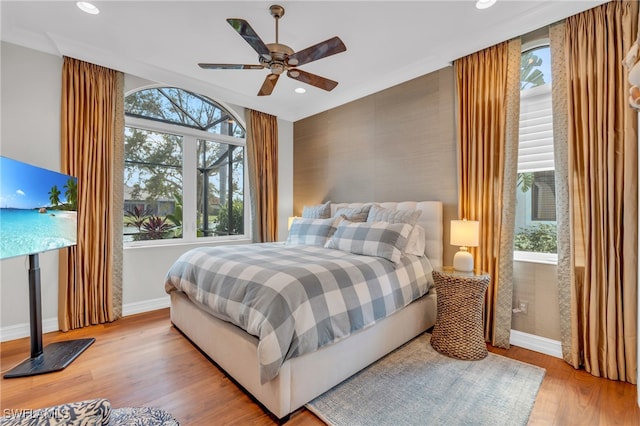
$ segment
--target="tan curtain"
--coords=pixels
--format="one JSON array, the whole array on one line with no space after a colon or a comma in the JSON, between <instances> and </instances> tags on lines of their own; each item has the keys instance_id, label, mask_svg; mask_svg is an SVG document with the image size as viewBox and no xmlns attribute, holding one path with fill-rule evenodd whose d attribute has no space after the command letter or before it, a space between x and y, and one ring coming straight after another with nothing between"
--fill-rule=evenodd
<instances>
[{"instance_id":1,"label":"tan curtain","mask_svg":"<svg viewBox=\"0 0 640 426\"><path fill-rule=\"evenodd\" d=\"M515 193L517 173L517 161L519 98L520 40L516 39L489 48L455 61L456 72L458 141L459 217L480 221L480 246L471 250L474 257L476 268L491 273L491 282L487 291L484 316L485 338L494 345L508 348L511 324L513 253L513 238L515 215Z\"/></svg>"},{"instance_id":2,"label":"tan curtain","mask_svg":"<svg viewBox=\"0 0 640 426\"><path fill-rule=\"evenodd\" d=\"M627 103L629 85L622 61L635 40L638 17L638 3L613 1L569 18L565 22L564 54L566 58L568 122L568 176L571 217L571 236L573 241L571 288L571 315L572 321L571 360L582 363L587 371L596 376L635 383L637 364L637 231L638 227L637 204L637 114Z\"/></svg>"},{"instance_id":3,"label":"tan curtain","mask_svg":"<svg viewBox=\"0 0 640 426\"><path fill-rule=\"evenodd\" d=\"M253 239L257 242L272 242L278 239L278 229L277 225L278 213L278 132L277 117L253 110L248 110L247 129L247 149L252 205L253 227Z\"/></svg>"},{"instance_id":4,"label":"tan curtain","mask_svg":"<svg viewBox=\"0 0 640 426\"><path fill-rule=\"evenodd\" d=\"M64 57L62 77L61 136L62 166L63 172L78 177L78 245L61 252L59 274L59 326L62 331L115 320L121 311L121 307L114 308L114 299L121 299L121 286L122 233L118 225L122 226L122 190L116 187L122 184L122 174L116 175L115 170L122 170L122 158L115 158L122 153L123 137L123 74L118 72L71 58Z\"/></svg>"}]
</instances>

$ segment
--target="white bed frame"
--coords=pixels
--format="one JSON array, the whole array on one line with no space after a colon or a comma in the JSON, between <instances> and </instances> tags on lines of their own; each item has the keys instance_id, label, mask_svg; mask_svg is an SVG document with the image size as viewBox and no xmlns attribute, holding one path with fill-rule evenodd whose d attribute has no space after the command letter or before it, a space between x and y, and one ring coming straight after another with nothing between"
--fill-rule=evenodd
<instances>
[{"instance_id":1,"label":"white bed frame","mask_svg":"<svg viewBox=\"0 0 640 426\"><path fill-rule=\"evenodd\" d=\"M199 307L181 292L171 292L171 322L221 368L276 417L285 422L290 414L308 402L426 330L435 324L436 310L435 292L431 292L400 311L347 338L308 354L287 360L281 368L278 376L265 384L260 383L259 365L257 357L257 339L236 326L218 319ZM418 209L423 211L418 221L426 230L426 252L434 268L442 266L443 252L442 237L443 233L442 202L425 201L423 202L377 203L386 208L407 210ZM365 203L332 204L332 214L340 207L356 207Z\"/></svg>"}]
</instances>

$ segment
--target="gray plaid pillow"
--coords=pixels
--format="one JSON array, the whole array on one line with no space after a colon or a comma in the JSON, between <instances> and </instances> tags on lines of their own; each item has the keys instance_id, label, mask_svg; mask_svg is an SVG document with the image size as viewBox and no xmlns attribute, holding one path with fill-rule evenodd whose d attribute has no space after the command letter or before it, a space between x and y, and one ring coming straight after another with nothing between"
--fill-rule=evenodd
<instances>
[{"instance_id":1,"label":"gray plaid pillow","mask_svg":"<svg viewBox=\"0 0 640 426\"><path fill-rule=\"evenodd\" d=\"M350 252L356 254L381 257L389 260L396 264L400 261L403 251L407 244L408 238L413 227L412 225L402 223L392 224L385 222L372 222L356 223L344 221L338 225L336 230L332 237L327 241L326 248L336 249Z\"/></svg>"},{"instance_id":2,"label":"gray plaid pillow","mask_svg":"<svg viewBox=\"0 0 640 426\"><path fill-rule=\"evenodd\" d=\"M286 243L289 245L303 245L324 246L327 240L334 232L338 223L342 221L342 217L337 218L319 219L295 218L292 223Z\"/></svg>"},{"instance_id":3,"label":"gray plaid pillow","mask_svg":"<svg viewBox=\"0 0 640 426\"><path fill-rule=\"evenodd\" d=\"M331 210L330 201L328 201L323 204L312 206L303 206L302 218L319 219L331 218Z\"/></svg>"}]
</instances>

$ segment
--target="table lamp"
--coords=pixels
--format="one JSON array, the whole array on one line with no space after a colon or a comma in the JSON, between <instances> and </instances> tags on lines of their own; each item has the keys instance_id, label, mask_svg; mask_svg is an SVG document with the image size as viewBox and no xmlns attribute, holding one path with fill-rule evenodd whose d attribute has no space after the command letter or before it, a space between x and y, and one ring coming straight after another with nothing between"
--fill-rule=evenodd
<instances>
[{"instance_id":1,"label":"table lamp","mask_svg":"<svg viewBox=\"0 0 640 426\"><path fill-rule=\"evenodd\" d=\"M479 221L470 221L466 220L452 220L450 231L450 245L459 246L460 250L454 255L453 266L455 270L463 272L471 272L474 268L474 260L472 254L468 251L468 247L475 247L479 245Z\"/></svg>"}]
</instances>

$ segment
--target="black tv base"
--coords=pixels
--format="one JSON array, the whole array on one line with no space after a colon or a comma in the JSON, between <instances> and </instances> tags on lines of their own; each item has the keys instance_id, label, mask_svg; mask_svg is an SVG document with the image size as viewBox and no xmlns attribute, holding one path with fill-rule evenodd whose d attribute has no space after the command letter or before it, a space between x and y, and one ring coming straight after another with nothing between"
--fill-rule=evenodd
<instances>
[{"instance_id":1,"label":"black tv base","mask_svg":"<svg viewBox=\"0 0 640 426\"><path fill-rule=\"evenodd\" d=\"M52 343L43 348L42 339L42 325L40 279L40 274L38 254L30 254L29 259L29 288L30 310L30 323L31 357L5 373L4 378L13 378L30 376L58 371L64 369L95 341L95 338L86 338Z\"/></svg>"},{"instance_id":2,"label":"black tv base","mask_svg":"<svg viewBox=\"0 0 640 426\"><path fill-rule=\"evenodd\" d=\"M86 338L52 343L43 348L42 353L38 356L27 359L6 373L3 378L13 378L30 376L58 371L64 369L95 341L95 338Z\"/></svg>"}]
</instances>

